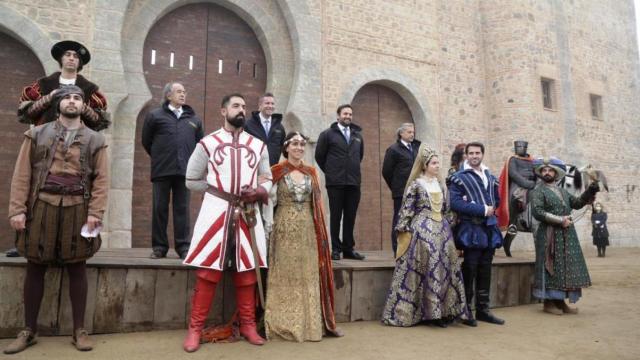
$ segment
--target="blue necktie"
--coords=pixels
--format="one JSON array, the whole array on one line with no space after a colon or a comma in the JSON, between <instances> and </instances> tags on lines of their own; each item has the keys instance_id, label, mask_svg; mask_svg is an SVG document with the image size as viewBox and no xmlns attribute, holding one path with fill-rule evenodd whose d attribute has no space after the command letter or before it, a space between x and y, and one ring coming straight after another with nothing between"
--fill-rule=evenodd
<instances>
[{"instance_id":1,"label":"blue necktie","mask_svg":"<svg viewBox=\"0 0 640 360\"><path fill-rule=\"evenodd\" d=\"M349 133L349 129L348 127L344 127L343 132L347 143L349 143L350 139Z\"/></svg>"},{"instance_id":2,"label":"blue necktie","mask_svg":"<svg viewBox=\"0 0 640 360\"><path fill-rule=\"evenodd\" d=\"M265 132L267 135L268 136L270 129L270 121L268 120L264 122L264 126Z\"/></svg>"}]
</instances>

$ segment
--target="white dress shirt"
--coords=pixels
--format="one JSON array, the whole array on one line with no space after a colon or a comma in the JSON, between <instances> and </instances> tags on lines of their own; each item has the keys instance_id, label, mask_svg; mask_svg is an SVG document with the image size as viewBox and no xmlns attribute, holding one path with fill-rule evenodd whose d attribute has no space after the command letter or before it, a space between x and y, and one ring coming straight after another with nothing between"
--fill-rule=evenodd
<instances>
[{"instance_id":1,"label":"white dress shirt","mask_svg":"<svg viewBox=\"0 0 640 360\"><path fill-rule=\"evenodd\" d=\"M170 104L168 106L171 111L175 114L177 115L178 120L183 112L183 111L182 107L176 108Z\"/></svg>"}]
</instances>

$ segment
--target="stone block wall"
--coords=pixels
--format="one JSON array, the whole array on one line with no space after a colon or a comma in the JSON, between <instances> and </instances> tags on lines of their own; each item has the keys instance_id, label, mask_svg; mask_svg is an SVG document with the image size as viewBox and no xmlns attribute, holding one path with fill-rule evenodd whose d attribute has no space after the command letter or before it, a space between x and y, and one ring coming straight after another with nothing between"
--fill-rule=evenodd
<instances>
[{"instance_id":1,"label":"stone block wall","mask_svg":"<svg viewBox=\"0 0 640 360\"><path fill-rule=\"evenodd\" d=\"M314 138L335 119L335 106L352 98L360 87L375 80L397 91L408 104L416 120L418 136L440 150L446 160L456 143L479 139L487 144L487 164L497 173L512 150L512 141L517 138L528 139L532 155L556 155L580 166L588 162L607 172L611 193L599 195L609 213L611 244L638 246L636 221L640 199L639 162L635 155L640 146L640 107L640 72L632 0L609 2L582 1L472 0L431 1L298 0L224 0L215 2L238 12L256 31L268 57L270 91L274 89L290 126L301 128ZM134 135L137 112L149 96L140 64L145 31L161 16L188 2L168 0L151 3L147 0L86 0L43 1L5 0L0 8L19 20L1 18L0 30L26 40L49 72L57 67L46 55L52 43L62 39L75 39L89 46L95 59L82 73L97 82L106 93L115 117L110 136L114 177L108 223L111 238L106 245L126 247L130 242L130 206ZM557 109L544 110L539 79L543 77L554 79ZM592 119L588 94L602 95L603 118ZM588 215L579 223L579 234L586 245L591 241ZM529 242L521 241L513 246L531 247Z\"/></svg>"}]
</instances>

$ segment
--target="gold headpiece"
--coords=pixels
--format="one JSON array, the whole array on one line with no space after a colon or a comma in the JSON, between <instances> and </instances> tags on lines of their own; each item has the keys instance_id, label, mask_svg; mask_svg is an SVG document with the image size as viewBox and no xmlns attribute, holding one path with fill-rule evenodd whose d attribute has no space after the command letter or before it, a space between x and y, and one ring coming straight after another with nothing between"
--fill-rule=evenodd
<instances>
[{"instance_id":1,"label":"gold headpiece","mask_svg":"<svg viewBox=\"0 0 640 360\"><path fill-rule=\"evenodd\" d=\"M437 155L436 151L432 149L427 146L423 146L423 149L421 154L419 155L421 156L423 160L423 164L427 164L431 159L432 157L437 156Z\"/></svg>"}]
</instances>

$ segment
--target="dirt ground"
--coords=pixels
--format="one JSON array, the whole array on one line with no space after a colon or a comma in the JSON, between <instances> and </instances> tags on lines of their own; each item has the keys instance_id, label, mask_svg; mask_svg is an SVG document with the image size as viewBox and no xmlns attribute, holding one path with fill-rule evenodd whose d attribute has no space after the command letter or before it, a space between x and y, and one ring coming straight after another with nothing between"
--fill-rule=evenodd
<instances>
[{"instance_id":1,"label":"dirt ground","mask_svg":"<svg viewBox=\"0 0 640 360\"><path fill-rule=\"evenodd\" d=\"M41 337L38 344L17 355L0 355L4 359L176 359L180 358L201 359L324 359L519 359L640 359L640 249L610 248L605 259L594 257L595 249L587 252L587 259L594 286L583 292L584 297L578 304L580 314L559 316L543 313L541 304L495 309L495 313L506 320L506 325L498 326L482 323L476 329L457 324L446 329L423 326L408 328L393 328L384 326L377 322L360 322L340 324L347 336L340 338L327 338L321 342L300 344L282 341L272 341L261 347L253 346L243 341L230 344L205 344L197 353L187 354L180 348L185 331L162 331L92 336L97 345L93 352L81 353L72 348L69 337ZM0 348L4 348L10 339L0 340Z\"/></svg>"}]
</instances>

